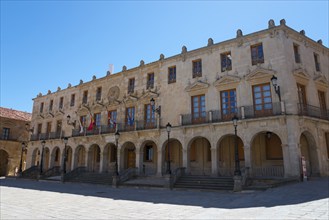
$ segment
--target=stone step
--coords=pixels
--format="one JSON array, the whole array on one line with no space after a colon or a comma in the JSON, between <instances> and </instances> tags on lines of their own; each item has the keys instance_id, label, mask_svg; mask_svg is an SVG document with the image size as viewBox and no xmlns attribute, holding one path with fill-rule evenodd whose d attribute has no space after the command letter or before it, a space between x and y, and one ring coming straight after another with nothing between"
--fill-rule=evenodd
<instances>
[{"instance_id":1,"label":"stone step","mask_svg":"<svg viewBox=\"0 0 329 220\"><path fill-rule=\"evenodd\" d=\"M174 186L176 188L200 189L215 190L232 190L234 186L234 182L232 178L228 177L219 177L199 176L182 176L182 177L178 179L178 180Z\"/></svg>"}]
</instances>

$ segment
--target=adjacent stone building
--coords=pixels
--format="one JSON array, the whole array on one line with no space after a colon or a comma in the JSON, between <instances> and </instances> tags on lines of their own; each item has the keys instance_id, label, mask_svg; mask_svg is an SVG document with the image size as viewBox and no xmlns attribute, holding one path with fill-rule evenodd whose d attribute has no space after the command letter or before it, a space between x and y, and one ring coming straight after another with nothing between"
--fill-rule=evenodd
<instances>
[{"instance_id":1,"label":"adjacent stone building","mask_svg":"<svg viewBox=\"0 0 329 220\"><path fill-rule=\"evenodd\" d=\"M18 172L20 167L21 159L22 157L22 170L25 170L26 164L26 146L29 140L29 132L27 128L31 121L32 114L30 113L15 110L6 108L0 107L0 127L1 131L0 144L0 176L14 175Z\"/></svg>"},{"instance_id":2,"label":"adjacent stone building","mask_svg":"<svg viewBox=\"0 0 329 220\"><path fill-rule=\"evenodd\" d=\"M170 158L172 172L181 167L186 167L186 174L197 175L233 176L235 161L235 131L231 117L238 116L237 133L238 156L243 175L251 177L298 177L301 173L301 158L305 157L307 176L329 175L329 124L328 99L329 49L322 44L321 40L315 41L306 36L305 31L298 32L287 26L283 19L278 26L270 19L267 29L245 35L238 29L236 38L216 43L210 38L206 46L190 51L183 45L181 53L167 58L162 53L158 61L146 64L142 60L139 66L129 69L125 66L117 73L108 72L105 77L98 79L94 76L90 82L80 81L79 85L69 87L45 94L39 94L34 100L32 119L33 132L27 154L27 168L40 164L39 154L43 149L43 170L63 165L64 147L63 137L68 137L66 168L68 172L83 166L90 172L112 173L115 169L115 162L117 156L119 173L135 166L140 174L161 176L166 173L168 159ZM114 134L117 129L120 133L117 151ZM166 126L168 122L172 125L171 133L167 133ZM155 104L151 106L150 99L155 100ZM47 141L42 149L42 139Z\"/></svg>"}]
</instances>

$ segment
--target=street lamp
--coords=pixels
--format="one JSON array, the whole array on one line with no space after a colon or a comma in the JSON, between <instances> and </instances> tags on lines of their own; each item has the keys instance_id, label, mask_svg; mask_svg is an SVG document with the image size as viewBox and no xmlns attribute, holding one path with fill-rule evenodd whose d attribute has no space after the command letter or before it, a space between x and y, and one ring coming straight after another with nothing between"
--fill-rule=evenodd
<instances>
[{"instance_id":1,"label":"street lamp","mask_svg":"<svg viewBox=\"0 0 329 220\"><path fill-rule=\"evenodd\" d=\"M44 140L41 142L42 146L41 156L40 167L40 177L42 175L43 169L43 160L44 148L46 141Z\"/></svg>"},{"instance_id":2,"label":"street lamp","mask_svg":"<svg viewBox=\"0 0 329 220\"><path fill-rule=\"evenodd\" d=\"M166 174L171 174L170 159L170 148L169 141L171 129L172 127L170 123L168 122L166 126L166 128L168 135L168 144L167 142L168 150L168 156L167 167Z\"/></svg>"},{"instance_id":3,"label":"street lamp","mask_svg":"<svg viewBox=\"0 0 329 220\"><path fill-rule=\"evenodd\" d=\"M155 112L160 116L161 116L161 106L160 104L158 108L155 108L155 100L152 98L151 97L150 103L152 107L152 111Z\"/></svg>"},{"instance_id":4,"label":"street lamp","mask_svg":"<svg viewBox=\"0 0 329 220\"><path fill-rule=\"evenodd\" d=\"M277 82L277 77L273 75L271 79L272 84L275 90L275 91L277 94L279 98L280 103L281 101L280 87Z\"/></svg>"},{"instance_id":5,"label":"street lamp","mask_svg":"<svg viewBox=\"0 0 329 220\"><path fill-rule=\"evenodd\" d=\"M118 142L120 135L121 134L117 131L116 130L115 137L116 144L116 148L115 155L116 153L115 159L116 157L115 162L115 176L118 176L119 175L118 168Z\"/></svg>"},{"instance_id":6,"label":"street lamp","mask_svg":"<svg viewBox=\"0 0 329 220\"><path fill-rule=\"evenodd\" d=\"M63 166L62 181L64 181L64 176L66 173L66 169L67 153L67 149L68 137L64 137L63 139L64 143L64 151Z\"/></svg>"},{"instance_id":7,"label":"street lamp","mask_svg":"<svg viewBox=\"0 0 329 220\"><path fill-rule=\"evenodd\" d=\"M26 145L23 141L22 143L21 152L21 156L19 168L19 171L18 171L20 175L22 172L22 166L23 158L23 154L27 146Z\"/></svg>"},{"instance_id":8,"label":"street lamp","mask_svg":"<svg viewBox=\"0 0 329 220\"><path fill-rule=\"evenodd\" d=\"M238 150L238 144L237 127L238 118L235 114L234 117L232 119L233 124L235 131L235 168L234 175L237 176L241 176L240 165Z\"/></svg>"}]
</instances>

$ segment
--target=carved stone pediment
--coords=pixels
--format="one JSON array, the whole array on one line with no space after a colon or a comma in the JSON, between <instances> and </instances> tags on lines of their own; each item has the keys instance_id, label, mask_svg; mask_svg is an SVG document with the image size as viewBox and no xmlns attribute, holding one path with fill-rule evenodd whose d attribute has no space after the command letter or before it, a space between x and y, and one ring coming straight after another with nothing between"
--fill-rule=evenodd
<instances>
[{"instance_id":1,"label":"carved stone pediment","mask_svg":"<svg viewBox=\"0 0 329 220\"><path fill-rule=\"evenodd\" d=\"M80 115L84 115L82 114L86 113L90 112L90 107L89 106L85 104L81 104L77 111L77 113Z\"/></svg>"},{"instance_id":2,"label":"carved stone pediment","mask_svg":"<svg viewBox=\"0 0 329 220\"><path fill-rule=\"evenodd\" d=\"M305 69L300 68L293 70L293 74L295 78L298 83L307 84L308 82L311 78L310 76Z\"/></svg>"},{"instance_id":3,"label":"carved stone pediment","mask_svg":"<svg viewBox=\"0 0 329 220\"><path fill-rule=\"evenodd\" d=\"M239 83L241 79L239 76L231 75L225 75L216 80L213 84L217 89L224 89L229 88L236 87Z\"/></svg>"},{"instance_id":4,"label":"carved stone pediment","mask_svg":"<svg viewBox=\"0 0 329 220\"><path fill-rule=\"evenodd\" d=\"M133 94L128 94L126 97L126 94L123 98L123 102L126 103L133 103L137 101L138 99L138 97Z\"/></svg>"},{"instance_id":5,"label":"carved stone pediment","mask_svg":"<svg viewBox=\"0 0 329 220\"><path fill-rule=\"evenodd\" d=\"M313 78L317 87L324 89L327 89L329 87L329 83L325 76L321 74L317 75Z\"/></svg>"},{"instance_id":6,"label":"carved stone pediment","mask_svg":"<svg viewBox=\"0 0 329 220\"><path fill-rule=\"evenodd\" d=\"M59 110L55 112L54 115L56 116L60 116L64 115L64 111L63 110Z\"/></svg>"},{"instance_id":7,"label":"carved stone pediment","mask_svg":"<svg viewBox=\"0 0 329 220\"><path fill-rule=\"evenodd\" d=\"M44 117L44 114L41 114L41 113L37 115L37 119L44 119L45 115Z\"/></svg>"},{"instance_id":8,"label":"carved stone pediment","mask_svg":"<svg viewBox=\"0 0 329 220\"><path fill-rule=\"evenodd\" d=\"M147 91L142 93L142 94L139 98L139 99L146 100L150 100L151 98L155 98L159 96L159 93L157 91L147 90Z\"/></svg>"},{"instance_id":9,"label":"carved stone pediment","mask_svg":"<svg viewBox=\"0 0 329 220\"><path fill-rule=\"evenodd\" d=\"M249 73L245 76L246 80L251 82L253 83L257 83L269 81L272 76L277 72L275 71L270 69L266 69L261 67L257 67L257 68Z\"/></svg>"},{"instance_id":10,"label":"carved stone pediment","mask_svg":"<svg viewBox=\"0 0 329 220\"><path fill-rule=\"evenodd\" d=\"M185 91L189 92L198 90L207 89L209 86L209 84L205 82L199 81L198 81L194 82L194 83L190 85L185 88Z\"/></svg>"},{"instance_id":11,"label":"carved stone pediment","mask_svg":"<svg viewBox=\"0 0 329 220\"><path fill-rule=\"evenodd\" d=\"M51 111L49 111L46 115L45 117L48 118L53 118L55 116L53 112Z\"/></svg>"}]
</instances>

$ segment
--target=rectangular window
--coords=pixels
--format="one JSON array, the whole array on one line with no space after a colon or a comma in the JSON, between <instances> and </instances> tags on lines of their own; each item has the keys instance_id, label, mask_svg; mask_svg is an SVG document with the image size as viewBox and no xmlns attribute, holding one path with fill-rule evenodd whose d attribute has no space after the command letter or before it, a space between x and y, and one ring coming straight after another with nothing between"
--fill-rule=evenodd
<instances>
[{"instance_id":1,"label":"rectangular window","mask_svg":"<svg viewBox=\"0 0 329 220\"><path fill-rule=\"evenodd\" d=\"M108 126L111 128L116 128L117 115L117 111L115 110L111 110L113 111L108 111Z\"/></svg>"},{"instance_id":2,"label":"rectangular window","mask_svg":"<svg viewBox=\"0 0 329 220\"><path fill-rule=\"evenodd\" d=\"M299 102L302 106L306 106L307 105L306 92L305 86L301 84L297 83L298 97Z\"/></svg>"},{"instance_id":3,"label":"rectangular window","mask_svg":"<svg viewBox=\"0 0 329 220\"><path fill-rule=\"evenodd\" d=\"M320 71L320 70L319 55L315 53L314 52L314 57L315 67L316 71Z\"/></svg>"},{"instance_id":4,"label":"rectangular window","mask_svg":"<svg viewBox=\"0 0 329 220\"><path fill-rule=\"evenodd\" d=\"M205 99L205 95L200 95L196 96L193 96L192 99L192 123L201 123L205 122L206 118L206 114Z\"/></svg>"},{"instance_id":5,"label":"rectangular window","mask_svg":"<svg viewBox=\"0 0 329 220\"><path fill-rule=\"evenodd\" d=\"M56 132L58 134L60 134L62 130L62 121L60 120L57 121Z\"/></svg>"},{"instance_id":6,"label":"rectangular window","mask_svg":"<svg viewBox=\"0 0 329 220\"><path fill-rule=\"evenodd\" d=\"M251 53L252 65L257 65L259 63L264 63L264 57L262 44L258 44L256 45L252 45L251 48Z\"/></svg>"},{"instance_id":7,"label":"rectangular window","mask_svg":"<svg viewBox=\"0 0 329 220\"><path fill-rule=\"evenodd\" d=\"M232 118L237 112L237 105L236 94L236 90L234 89L230 89L232 90L221 91L221 109L222 117L228 119L232 119Z\"/></svg>"},{"instance_id":8,"label":"rectangular window","mask_svg":"<svg viewBox=\"0 0 329 220\"><path fill-rule=\"evenodd\" d=\"M38 124L37 129L37 134L41 134L42 130L42 124L40 124L42 123Z\"/></svg>"},{"instance_id":9,"label":"rectangular window","mask_svg":"<svg viewBox=\"0 0 329 220\"><path fill-rule=\"evenodd\" d=\"M98 87L96 93L96 101L100 101L101 100L102 92L102 87Z\"/></svg>"},{"instance_id":10,"label":"rectangular window","mask_svg":"<svg viewBox=\"0 0 329 220\"><path fill-rule=\"evenodd\" d=\"M153 89L154 87L154 73L148 73L147 78L147 85L146 89Z\"/></svg>"},{"instance_id":11,"label":"rectangular window","mask_svg":"<svg viewBox=\"0 0 329 220\"><path fill-rule=\"evenodd\" d=\"M43 113L44 103L43 101L40 105L40 111L38 112Z\"/></svg>"},{"instance_id":12,"label":"rectangular window","mask_svg":"<svg viewBox=\"0 0 329 220\"><path fill-rule=\"evenodd\" d=\"M63 109L63 99L65 98L61 97L60 96L59 107L60 110Z\"/></svg>"},{"instance_id":13,"label":"rectangular window","mask_svg":"<svg viewBox=\"0 0 329 220\"><path fill-rule=\"evenodd\" d=\"M319 99L320 109L326 111L326 105L325 92L321 91L318 91L318 95Z\"/></svg>"},{"instance_id":14,"label":"rectangular window","mask_svg":"<svg viewBox=\"0 0 329 220\"><path fill-rule=\"evenodd\" d=\"M268 83L264 84L258 85L253 86L253 92L254 110L256 115L261 116L271 115L272 113L272 104L271 91L270 84Z\"/></svg>"},{"instance_id":15,"label":"rectangular window","mask_svg":"<svg viewBox=\"0 0 329 220\"><path fill-rule=\"evenodd\" d=\"M95 126L99 128L101 125L101 113L96 113L95 112L94 117Z\"/></svg>"},{"instance_id":16,"label":"rectangular window","mask_svg":"<svg viewBox=\"0 0 329 220\"><path fill-rule=\"evenodd\" d=\"M47 128L46 132L48 135L51 131L51 127L52 123L51 122L47 122Z\"/></svg>"},{"instance_id":17,"label":"rectangular window","mask_svg":"<svg viewBox=\"0 0 329 220\"><path fill-rule=\"evenodd\" d=\"M150 104L146 104L145 107L145 114L144 112L145 120L145 127L148 128L154 128L155 126L155 112L153 110L151 105Z\"/></svg>"},{"instance_id":18,"label":"rectangular window","mask_svg":"<svg viewBox=\"0 0 329 220\"><path fill-rule=\"evenodd\" d=\"M87 104L88 98L88 92L86 89L83 93L82 105L83 104Z\"/></svg>"},{"instance_id":19,"label":"rectangular window","mask_svg":"<svg viewBox=\"0 0 329 220\"><path fill-rule=\"evenodd\" d=\"M71 107L75 105L75 94L72 94L71 97L70 105Z\"/></svg>"},{"instance_id":20,"label":"rectangular window","mask_svg":"<svg viewBox=\"0 0 329 220\"><path fill-rule=\"evenodd\" d=\"M130 127L134 126L134 120L135 112L135 108L133 107L128 107L130 108L126 108L126 124L129 128Z\"/></svg>"},{"instance_id":21,"label":"rectangular window","mask_svg":"<svg viewBox=\"0 0 329 220\"><path fill-rule=\"evenodd\" d=\"M53 100L50 100L49 108L49 112L51 112L53 109Z\"/></svg>"},{"instance_id":22,"label":"rectangular window","mask_svg":"<svg viewBox=\"0 0 329 220\"><path fill-rule=\"evenodd\" d=\"M295 61L297 63L301 63L300 55L299 50L299 45L295 44L293 44L293 46Z\"/></svg>"},{"instance_id":23,"label":"rectangular window","mask_svg":"<svg viewBox=\"0 0 329 220\"><path fill-rule=\"evenodd\" d=\"M135 78L131 78L130 80L129 78L128 87L128 93L134 93Z\"/></svg>"},{"instance_id":24,"label":"rectangular window","mask_svg":"<svg viewBox=\"0 0 329 220\"><path fill-rule=\"evenodd\" d=\"M192 61L193 74L193 78L200 77L202 77L202 61L203 60L200 59Z\"/></svg>"},{"instance_id":25,"label":"rectangular window","mask_svg":"<svg viewBox=\"0 0 329 220\"><path fill-rule=\"evenodd\" d=\"M232 70L232 63L231 56L231 52L225 52L227 53L222 53L221 56L221 72L226 72L224 71Z\"/></svg>"},{"instance_id":26,"label":"rectangular window","mask_svg":"<svg viewBox=\"0 0 329 220\"><path fill-rule=\"evenodd\" d=\"M177 82L176 81L176 66L171 66L173 67L169 67L168 70L168 84L173 83Z\"/></svg>"},{"instance_id":27,"label":"rectangular window","mask_svg":"<svg viewBox=\"0 0 329 220\"><path fill-rule=\"evenodd\" d=\"M4 140L8 140L9 138L10 132L10 128L3 128L2 139Z\"/></svg>"},{"instance_id":28,"label":"rectangular window","mask_svg":"<svg viewBox=\"0 0 329 220\"><path fill-rule=\"evenodd\" d=\"M144 149L145 149L144 156L144 161L147 162L152 162L153 160L153 146L151 145L146 145Z\"/></svg>"},{"instance_id":29,"label":"rectangular window","mask_svg":"<svg viewBox=\"0 0 329 220\"><path fill-rule=\"evenodd\" d=\"M86 127L86 120L87 116L85 115L81 116L80 115L80 120L82 127Z\"/></svg>"}]
</instances>

